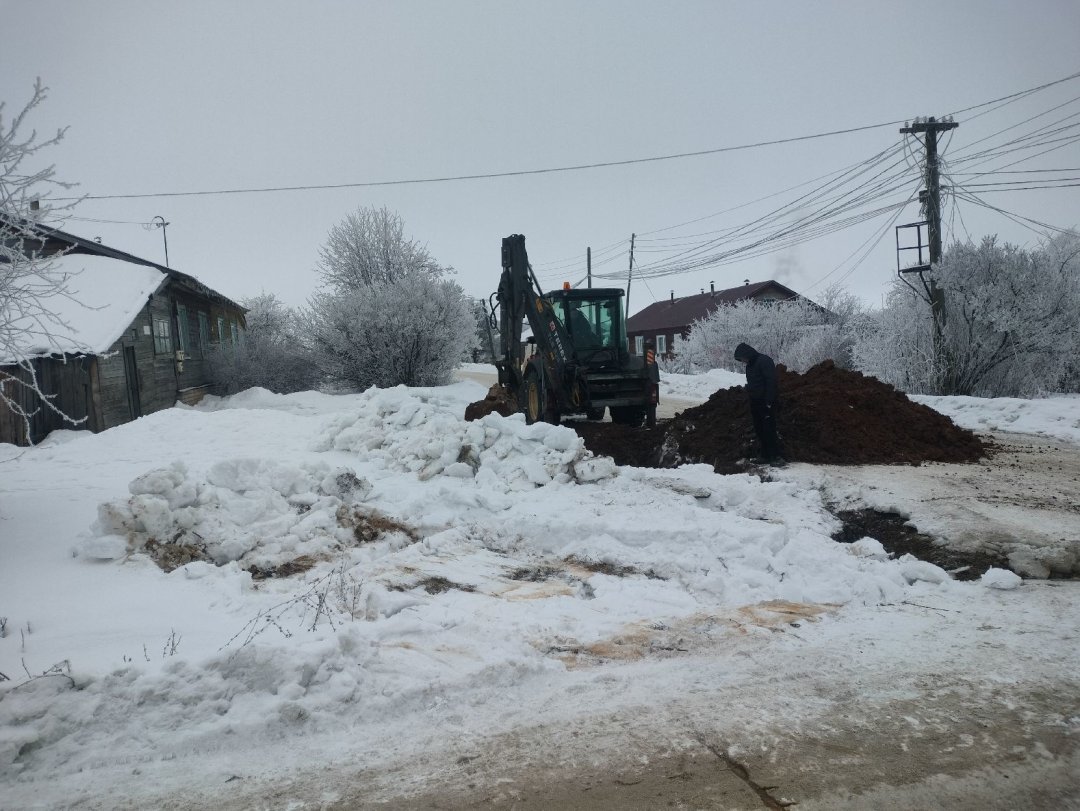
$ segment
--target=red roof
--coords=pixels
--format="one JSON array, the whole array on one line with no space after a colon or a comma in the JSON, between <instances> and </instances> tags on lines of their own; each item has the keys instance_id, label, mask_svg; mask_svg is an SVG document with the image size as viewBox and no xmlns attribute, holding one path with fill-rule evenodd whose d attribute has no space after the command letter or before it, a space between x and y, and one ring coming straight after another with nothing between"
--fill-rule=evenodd
<instances>
[{"instance_id":1,"label":"red roof","mask_svg":"<svg viewBox=\"0 0 1080 811\"><path fill-rule=\"evenodd\" d=\"M772 279L728 289L655 302L629 318L626 327L628 334L661 330L681 331L709 314L722 304L732 304L743 300L760 298L768 292L786 299L799 298L796 292Z\"/></svg>"}]
</instances>

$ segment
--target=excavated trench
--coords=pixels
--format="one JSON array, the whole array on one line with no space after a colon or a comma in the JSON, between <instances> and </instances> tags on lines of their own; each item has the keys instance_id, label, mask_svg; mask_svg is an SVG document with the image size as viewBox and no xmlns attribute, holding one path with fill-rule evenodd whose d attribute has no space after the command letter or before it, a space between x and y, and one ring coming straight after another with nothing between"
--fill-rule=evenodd
<instances>
[{"instance_id":1,"label":"excavated trench","mask_svg":"<svg viewBox=\"0 0 1080 811\"><path fill-rule=\"evenodd\" d=\"M780 404L777 422L784 454L789 461L838 465L918 465L923 462L972 463L985 456L988 450L979 437L926 406L912 402L903 393L876 379L838 368L829 360L800 375L778 367ZM646 467L673 467L689 463L708 463L719 473L739 473L755 467L751 459L757 453L746 392L743 387L717 390L707 401L651 429L635 428L608 423L570 422L592 452L612 457L618 464ZM866 536L875 537L892 555L910 554L943 567L959 579L977 578L991 566L1008 568L1002 556L952 550L917 532L901 515L866 509L835 512L843 527L833 538L849 543Z\"/></svg>"}]
</instances>

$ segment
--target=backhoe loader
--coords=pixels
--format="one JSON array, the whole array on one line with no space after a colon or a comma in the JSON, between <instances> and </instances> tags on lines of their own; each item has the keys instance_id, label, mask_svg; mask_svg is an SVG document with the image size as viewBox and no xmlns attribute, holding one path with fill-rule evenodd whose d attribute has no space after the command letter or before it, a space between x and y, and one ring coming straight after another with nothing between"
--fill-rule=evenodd
<instances>
[{"instance_id":1,"label":"backhoe loader","mask_svg":"<svg viewBox=\"0 0 1080 811\"><path fill-rule=\"evenodd\" d=\"M490 298L489 326L499 339L495 354L499 385L515 400L530 424L539 421L557 423L565 415L584 415L587 419L600 420L608 409L613 422L636 426L646 423L650 428L656 424L659 372L651 347L644 357L629 353L622 306L625 291L617 288L571 289L568 283L561 289L543 294L530 265L523 235L511 235L502 240L502 273L497 291ZM527 320L532 335L523 340L524 325Z\"/></svg>"}]
</instances>

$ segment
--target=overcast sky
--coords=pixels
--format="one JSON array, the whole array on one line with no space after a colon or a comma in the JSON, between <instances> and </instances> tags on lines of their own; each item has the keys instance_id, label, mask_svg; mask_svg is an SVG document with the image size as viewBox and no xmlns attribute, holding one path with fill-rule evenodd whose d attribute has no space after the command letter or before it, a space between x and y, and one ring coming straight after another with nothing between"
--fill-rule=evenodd
<instances>
[{"instance_id":1,"label":"overcast sky","mask_svg":"<svg viewBox=\"0 0 1080 811\"><path fill-rule=\"evenodd\" d=\"M899 146L901 123L917 116L942 116L1080 72L1080 4L1074 0L890 2L304 2L0 0L0 95L8 115L27 101L37 75L51 90L32 122L40 130L71 127L48 159L87 196L362 183L545 169L696 152L881 124L855 133L671 160L492 179L272 193L84 200L66 229L161 263L164 259L162 232L136 224L166 219L170 263L235 299L269 291L297 306L317 287L316 254L330 227L360 206L388 206L472 296L487 296L497 285L501 237L523 232L533 265L550 286L584 278L586 246L596 253L597 273L627 270L630 233L639 233L630 310L667 296L773 278L811 297L837 279L868 302L878 302L897 269L892 224L919 219L917 202L820 238L730 263L650 278L647 269L680 266L670 251L686 250L811 192L824 181L801 185ZM1074 169L1070 172L956 177L966 182L1027 182L1003 192L968 186L991 205L1056 226L1080 226L1080 188L1030 189L1035 178L1080 177L1080 138L1068 128L1025 141L1029 148L956 168L982 172L1024 159L1009 169ZM960 128L942 139L946 160L969 156L1054 123L1053 130L1080 122L1080 78L1007 103L956 115ZM964 201L945 209L946 237L995 233L1013 242L1033 244L1039 236L999 213ZM709 257L821 212L819 197L774 226L700 254ZM899 159L891 155L846 187L865 195L871 177ZM885 205L911 192L898 189L838 218Z\"/></svg>"}]
</instances>

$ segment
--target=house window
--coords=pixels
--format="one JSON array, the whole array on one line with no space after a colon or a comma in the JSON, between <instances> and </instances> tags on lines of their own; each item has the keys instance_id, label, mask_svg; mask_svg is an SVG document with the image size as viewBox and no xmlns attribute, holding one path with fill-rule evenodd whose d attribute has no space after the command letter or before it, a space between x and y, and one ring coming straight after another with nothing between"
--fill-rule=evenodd
<instances>
[{"instance_id":1,"label":"house window","mask_svg":"<svg viewBox=\"0 0 1080 811\"><path fill-rule=\"evenodd\" d=\"M191 349L190 334L187 308L183 305L177 305L178 338L178 349L182 351L185 356L189 355Z\"/></svg>"},{"instance_id":2,"label":"house window","mask_svg":"<svg viewBox=\"0 0 1080 811\"><path fill-rule=\"evenodd\" d=\"M639 335L640 336L635 336L634 340L635 354L640 356L644 354L644 337Z\"/></svg>"},{"instance_id":3,"label":"house window","mask_svg":"<svg viewBox=\"0 0 1080 811\"><path fill-rule=\"evenodd\" d=\"M172 350L172 346L169 320L165 318L154 317L154 336L155 354L171 354Z\"/></svg>"},{"instance_id":4,"label":"house window","mask_svg":"<svg viewBox=\"0 0 1080 811\"><path fill-rule=\"evenodd\" d=\"M209 349L210 341L210 327L208 314L204 312L198 312L199 338L199 347L201 354L205 357Z\"/></svg>"},{"instance_id":5,"label":"house window","mask_svg":"<svg viewBox=\"0 0 1080 811\"><path fill-rule=\"evenodd\" d=\"M225 319L221 317L217 317L217 340L220 345L224 346L225 332Z\"/></svg>"},{"instance_id":6,"label":"house window","mask_svg":"<svg viewBox=\"0 0 1080 811\"><path fill-rule=\"evenodd\" d=\"M237 322L234 320L230 322L231 338L231 342L233 346L239 345L239 330Z\"/></svg>"},{"instance_id":7,"label":"house window","mask_svg":"<svg viewBox=\"0 0 1080 811\"><path fill-rule=\"evenodd\" d=\"M667 335L656 335L656 350L657 354L662 355L666 354L667 350Z\"/></svg>"}]
</instances>

